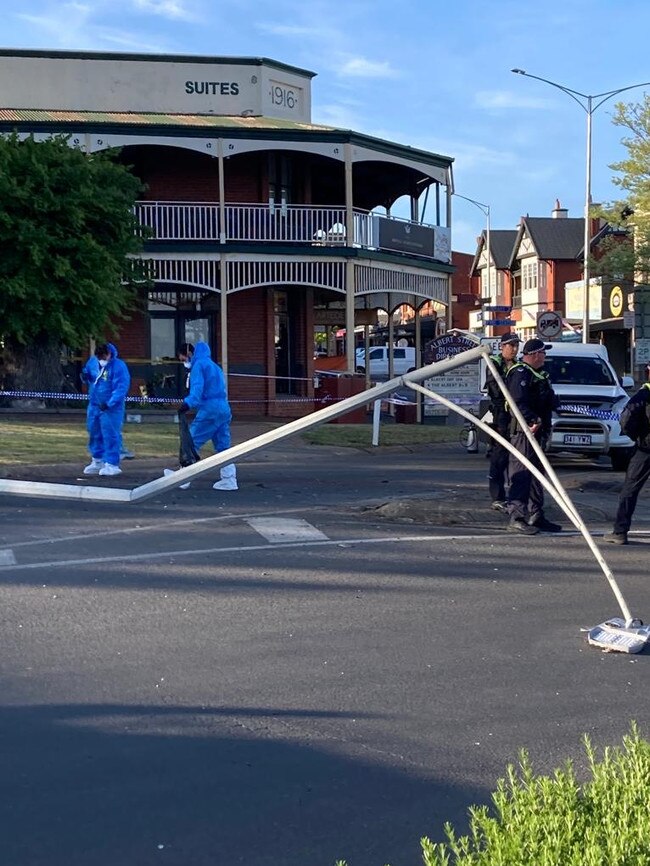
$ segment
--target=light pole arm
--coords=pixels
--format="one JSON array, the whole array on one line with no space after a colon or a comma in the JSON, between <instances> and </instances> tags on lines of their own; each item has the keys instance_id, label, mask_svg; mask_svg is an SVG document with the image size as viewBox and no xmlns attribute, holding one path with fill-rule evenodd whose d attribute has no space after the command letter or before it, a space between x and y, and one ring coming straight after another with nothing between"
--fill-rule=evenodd
<instances>
[{"instance_id":1,"label":"light pole arm","mask_svg":"<svg viewBox=\"0 0 650 866\"><path fill-rule=\"evenodd\" d=\"M592 113L596 111L602 104L614 96L632 89L644 86L650 86L650 82L644 82L628 86L611 91L594 95L591 99L601 99L592 109Z\"/></svg>"},{"instance_id":2,"label":"light pole arm","mask_svg":"<svg viewBox=\"0 0 650 866\"><path fill-rule=\"evenodd\" d=\"M526 77L538 80L560 90L572 98L583 110L587 111L587 107L585 105L578 97L585 99L589 98L587 95L545 78L531 74L521 69L516 68L511 70L513 73L522 75Z\"/></svg>"}]
</instances>

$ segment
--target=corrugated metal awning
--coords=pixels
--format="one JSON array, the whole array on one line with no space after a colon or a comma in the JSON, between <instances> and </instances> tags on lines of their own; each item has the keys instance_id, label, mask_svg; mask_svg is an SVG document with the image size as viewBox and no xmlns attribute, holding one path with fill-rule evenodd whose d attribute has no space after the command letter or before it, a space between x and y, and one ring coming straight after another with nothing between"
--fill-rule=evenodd
<instances>
[{"instance_id":1,"label":"corrugated metal awning","mask_svg":"<svg viewBox=\"0 0 650 866\"><path fill-rule=\"evenodd\" d=\"M81 123L94 124L101 123L114 125L167 126L236 129L302 130L309 131L335 131L334 127L260 116L235 116L191 114L165 114L155 113L72 111L33 109L6 109L0 109L0 122L30 122L58 124L63 123Z\"/></svg>"}]
</instances>

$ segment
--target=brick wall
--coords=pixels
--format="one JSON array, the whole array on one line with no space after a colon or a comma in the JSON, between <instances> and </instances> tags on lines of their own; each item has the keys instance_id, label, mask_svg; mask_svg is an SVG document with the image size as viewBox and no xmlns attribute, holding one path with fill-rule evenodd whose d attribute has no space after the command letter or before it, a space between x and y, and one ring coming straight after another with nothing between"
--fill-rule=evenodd
<instances>
[{"instance_id":1,"label":"brick wall","mask_svg":"<svg viewBox=\"0 0 650 866\"><path fill-rule=\"evenodd\" d=\"M133 166L133 172L147 185L141 199L153 201L176 201L217 202L219 197L217 160L213 157L178 148L167 147L142 146L125 149L123 158L126 163Z\"/></svg>"}]
</instances>

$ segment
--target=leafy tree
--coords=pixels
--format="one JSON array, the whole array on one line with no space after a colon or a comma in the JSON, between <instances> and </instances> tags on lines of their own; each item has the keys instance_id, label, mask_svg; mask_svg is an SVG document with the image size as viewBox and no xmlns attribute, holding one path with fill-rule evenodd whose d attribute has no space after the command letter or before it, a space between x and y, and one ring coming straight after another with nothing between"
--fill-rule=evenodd
<instances>
[{"instance_id":1,"label":"leafy tree","mask_svg":"<svg viewBox=\"0 0 650 866\"><path fill-rule=\"evenodd\" d=\"M79 347L91 335L101 335L110 323L126 315L136 299L133 284L123 279L128 269L128 255L141 249L132 207L141 189L141 182L117 161L117 151L88 154L69 145L67 136L57 136L41 142L12 135L0 137L0 324L6 385L30 389L57 389L62 379L60 356L61 346Z\"/></svg>"},{"instance_id":2,"label":"leafy tree","mask_svg":"<svg viewBox=\"0 0 650 866\"><path fill-rule=\"evenodd\" d=\"M642 103L616 104L613 123L627 131L622 143L628 152L626 158L610 166L618 175L612 181L620 188L623 194L620 200L611 203L599 212L615 228L629 231L628 243L621 243L621 237L614 235L601 244L602 258L594 264L596 273L614 276L618 274L636 275L636 282L650 282L650 95L645 95Z\"/></svg>"}]
</instances>

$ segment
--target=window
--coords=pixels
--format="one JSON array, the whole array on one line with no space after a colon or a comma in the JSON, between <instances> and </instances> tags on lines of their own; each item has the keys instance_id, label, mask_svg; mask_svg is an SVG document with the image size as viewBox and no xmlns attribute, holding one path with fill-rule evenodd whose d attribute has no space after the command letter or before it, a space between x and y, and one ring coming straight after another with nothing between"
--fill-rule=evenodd
<instances>
[{"instance_id":1,"label":"window","mask_svg":"<svg viewBox=\"0 0 650 866\"><path fill-rule=\"evenodd\" d=\"M616 384L609 368L600 357L585 358L553 356L547 356L545 361L544 368L549 375L552 383L557 384L568 384L589 385L610 386Z\"/></svg>"},{"instance_id":2,"label":"window","mask_svg":"<svg viewBox=\"0 0 650 866\"><path fill-rule=\"evenodd\" d=\"M532 261L525 261L522 265L522 288L524 292L528 290L535 290L538 286L538 263L536 259Z\"/></svg>"}]
</instances>

